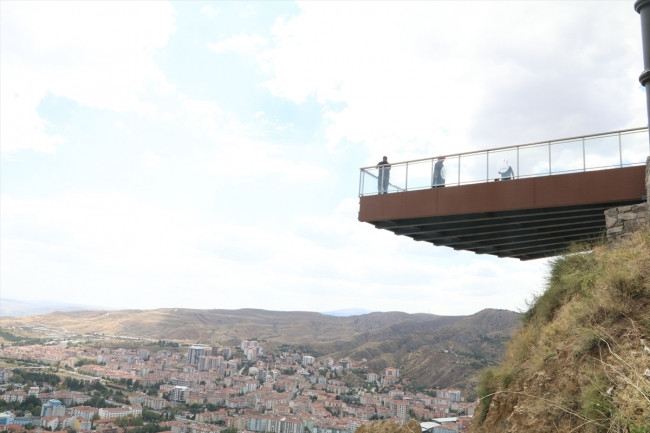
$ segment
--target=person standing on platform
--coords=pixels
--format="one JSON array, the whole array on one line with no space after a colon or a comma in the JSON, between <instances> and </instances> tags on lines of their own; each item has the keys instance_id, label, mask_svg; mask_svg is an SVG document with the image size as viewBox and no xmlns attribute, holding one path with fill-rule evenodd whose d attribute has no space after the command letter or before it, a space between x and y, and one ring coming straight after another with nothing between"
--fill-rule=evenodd
<instances>
[{"instance_id":1,"label":"person standing on platform","mask_svg":"<svg viewBox=\"0 0 650 433\"><path fill-rule=\"evenodd\" d=\"M387 160L387 156L384 156L382 161L377 164L378 172L378 194L386 194L388 189L389 184L390 170L390 164Z\"/></svg>"},{"instance_id":2,"label":"person standing on platform","mask_svg":"<svg viewBox=\"0 0 650 433\"><path fill-rule=\"evenodd\" d=\"M434 164L434 168L433 177L432 187L436 188L437 187L445 187L444 169L444 165L445 157L443 156L438 158L438 161Z\"/></svg>"}]
</instances>

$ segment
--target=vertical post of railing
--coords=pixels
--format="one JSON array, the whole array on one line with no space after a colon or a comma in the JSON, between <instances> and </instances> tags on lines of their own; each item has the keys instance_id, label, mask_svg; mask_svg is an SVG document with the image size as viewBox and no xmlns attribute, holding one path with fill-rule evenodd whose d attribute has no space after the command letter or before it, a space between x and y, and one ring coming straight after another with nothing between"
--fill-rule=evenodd
<instances>
[{"instance_id":1,"label":"vertical post of railing","mask_svg":"<svg viewBox=\"0 0 650 433\"><path fill-rule=\"evenodd\" d=\"M520 168L519 163L520 165L520 156L519 149L520 151L520 146L517 146L516 149L516 164L517 170L515 174L515 178L519 178Z\"/></svg>"},{"instance_id":2,"label":"vertical post of railing","mask_svg":"<svg viewBox=\"0 0 650 433\"><path fill-rule=\"evenodd\" d=\"M461 170L461 156L459 153L458 158L458 170L457 185L460 185L461 183L461 176L460 178Z\"/></svg>"},{"instance_id":3,"label":"vertical post of railing","mask_svg":"<svg viewBox=\"0 0 650 433\"><path fill-rule=\"evenodd\" d=\"M408 173L409 163L407 160L406 167L405 172L406 170L405 177L405 188L404 186L405 191L408 191Z\"/></svg>"},{"instance_id":4,"label":"vertical post of railing","mask_svg":"<svg viewBox=\"0 0 650 433\"><path fill-rule=\"evenodd\" d=\"M619 154L619 168L621 168L623 167L622 156L622 135L619 131L618 136Z\"/></svg>"},{"instance_id":5,"label":"vertical post of railing","mask_svg":"<svg viewBox=\"0 0 650 433\"><path fill-rule=\"evenodd\" d=\"M553 174L552 173L552 162L551 164L552 158L551 147L551 143L549 140L548 145L548 165L549 175Z\"/></svg>"},{"instance_id":6,"label":"vertical post of railing","mask_svg":"<svg viewBox=\"0 0 650 433\"><path fill-rule=\"evenodd\" d=\"M585 143L585 139L586 138L582 137L582 147L583 165L583 172L586 172L586 164Z\"/></svg>"},{"instance_id":7,"label":"vertical post of railing","mask_svg":"<svg viewBox=\"0 0 650 433\"><path fill-rule=\"evenodd\" d=\"M485 181L488 182L489 180L489 154L491 153L488 151L490 150L486 151L486 168Z\"/></svg>"},{"instance_id":8,"label":"vertical post of railing","mask_svg":"<svg viewBox=\"0 0 650 433\"><path fill-rule=\"evenodd\" d=\"M360 174L359 189L359 195L360 197L363 196L363 192L362 194L363 188L363 180L364 182L363 170L360 170Z\"/></svg>"}]
</instances>

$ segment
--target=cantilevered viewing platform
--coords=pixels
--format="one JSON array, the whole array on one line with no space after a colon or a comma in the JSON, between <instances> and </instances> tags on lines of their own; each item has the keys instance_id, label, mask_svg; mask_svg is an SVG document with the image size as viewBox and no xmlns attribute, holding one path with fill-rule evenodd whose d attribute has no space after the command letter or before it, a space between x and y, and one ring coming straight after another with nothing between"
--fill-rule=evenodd
<instances>
[{"instance_id":1,"label":"cantilevered viewing platform","mask_svg":"<svg viewBox=\"0 0 650 433\"><path fill-rule=\"evenodd\" d=\"M646 161L650 151L648 127L604 133L444 156L444 187L435 186L436 163L441 157L391 163L387 194L378 194L379 167L361 167L359 189L360 203L359 220L413 239L451 248L526 260L553 256L566 251L572 243L591 242L605 235L605 209L640 203L647 200L646 180ZM502 176L508 166L512 167L512 175Z\"/></svg>"}]
</instances>

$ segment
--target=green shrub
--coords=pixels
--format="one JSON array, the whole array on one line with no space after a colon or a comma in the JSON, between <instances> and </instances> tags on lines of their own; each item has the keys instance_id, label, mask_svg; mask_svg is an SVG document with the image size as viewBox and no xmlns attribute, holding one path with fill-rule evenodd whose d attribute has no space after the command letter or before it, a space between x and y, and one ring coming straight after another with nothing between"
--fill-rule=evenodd
<instances>
[{"instance_id":1,"label":"green shrub","mask_svg":"<svg viewBox=\"0 0 650 433\"><path fill-rule=\"evenodd\" d=\"M591 421L596 425L610 425L610 421L615 411L611 395L608 393L608 389L611 385L604 374L600 373L593 377L590 384L585 387L581 393L580 400L581 414L587 419Z\"/></svg>"},{"instance_id":2,"label":"green shrub","mask_svg":"<svg viewBox=\"0 0 650 433\"><path fill-rule=\"evenodd\" d=\"M498 381L496 377L494 369L488 368L482 372L479 378L477 391L480 402L477 415L475 413L475 418L478 425L482 425L486 418L489 410L489 407L492 401L497 388Z\"/></svg>"},{"instance_id":3,"label":"green shrub","mask_svg":"<svg viewBox=\"0 0 650 433\"><path fill-rule=\"evenodd\" d=\"M593 263L594 259L592 253L579 252L554 258L550 263L550 274L548 278L546 290L540 295L536 296L529 305L529 309L523 315L524 322L528 323L535 318L542 323L546 323L552 319L556 310L575 294L591 287L597 279L598 275L594 271Z\"/></svg>"}]
</instances>

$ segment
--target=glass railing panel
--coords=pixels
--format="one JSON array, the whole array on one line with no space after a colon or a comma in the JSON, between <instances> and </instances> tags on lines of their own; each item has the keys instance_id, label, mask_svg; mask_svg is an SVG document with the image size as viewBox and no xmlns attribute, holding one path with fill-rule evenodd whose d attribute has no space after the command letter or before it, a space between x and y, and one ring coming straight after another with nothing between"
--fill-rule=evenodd
<instances>
[{"instance_id":1,"label":"glass railing panel","mask_svg":"<svg viewBox=\"0 0 650 433\"><path fill-rule=\"evenodd\" d=\"M432 184L433 170L433 159L411 162L408 163L407 172L407 186L409 190L428 188L430 188Z\"/></svg>"},{"instance_id":2,"label":"glass railing panel","mask_svg":"<svg viewBox=\"0 0 650 433\"><path fill-rule=\"evenodd\" d=\"M585 165L586 170L594 170L619 167L620 163L619 140L618 134L594 137L588 137L584 139L585 157Z\"/></svg>"},{"instance_id":3,"label":"glass railing panel","mask_svg":"<svg viewBox=\"0 0 650 433\"><path fill-rule=\"evenodd\" d=\"M456 159L460 167L459 173L454 173L459 180L453 183L460 184L468 184L472 183L485 182L488 180L487 167L487 152L481 152L479 153L467 154L459 155Z\"/></svg>"},{"instance_id":4,"label":"glass railing panel","mask_svg":"<svg viewBox=\"0 0 650 433\"><path fill-rule=\"evenodd\" d=\"M551 174L561 174L582 171L584 170L583 145L582 138L577 140L570 140L566 141L552 142L550 146L550 154Z\"/></svg>"},{"instance_id":5,"label":"glass railing panel","mask_svg":"<svg viewBox=\"0 0 650 433\"><path fill-rule=\"evenodd\" d=\"M365 169L361 171L360 188L360 195L373 195L378 193L378 180L377 175L378 173L376 169Z\"/></svg>"},{"instance_id":6,"label":"glass railing panel","mask_svg":"<svg viewBox=\"0 0 650 433\"><path fill-rule=\"evenodd\" d=\"M518 152L519 158L518 169L517 173L519 178L526 177L530 177L546 175L550 174L549 144L548 143L531 146L520 146Z\"/></svg>"},{"instance_id":7,"label":"glass railing panel","mask_svg":"<svg viewBox=\"0 0 650 433\"><path fill-rule=\"evenodd\" d=\"M507 149L501 149L487 152L487 163L488 171L487 176L490 181L495 180L509 179L516 178L518 173L519 173L517 148L509 148Z\"/></svg>"},{"instance_id":8,"label":"glass railing panel","mask_svg":"<svg viewBox=\"0 0 650 433\"><path fill-rule=\"evenodd\" d=\"M403 191L407 190L407 163L403 163L399 164L392 164L391 167L389 179L389 188L388 192L392 192Z\"/></svg>"},{"instance_id":9,"label":"glass railing panel","mask_svg":"<svg viewBox=\"0 0 650 433\"><path fill-rule=\"evenodd\" d=\"M650 153L650 144L647 127L579 137L495 149L448 156L444 161L443 172L446 186L450 186L501 180L501 173L510 165L514 179L549 175L645 164L647 157ZM388 192L399 192L431 187L438 157L392 164ZM370 195L378 193L378 183L379 169L375 167L361 168L359 195Z\"/></svg>"},{"instance_id":10,"label":"glass railing panel","mask_svg":"<svg viewBox=\"0 0 650 433\"><path fill-rule=\"evenodd\" d=\"M650 154L650 143L648 137L648 130L643 130L641 131L635 131L627 133L622 133L620 136L622 161L623 166L626 166L635 164L644 163Z\"/></svg>"}]
</instances>

